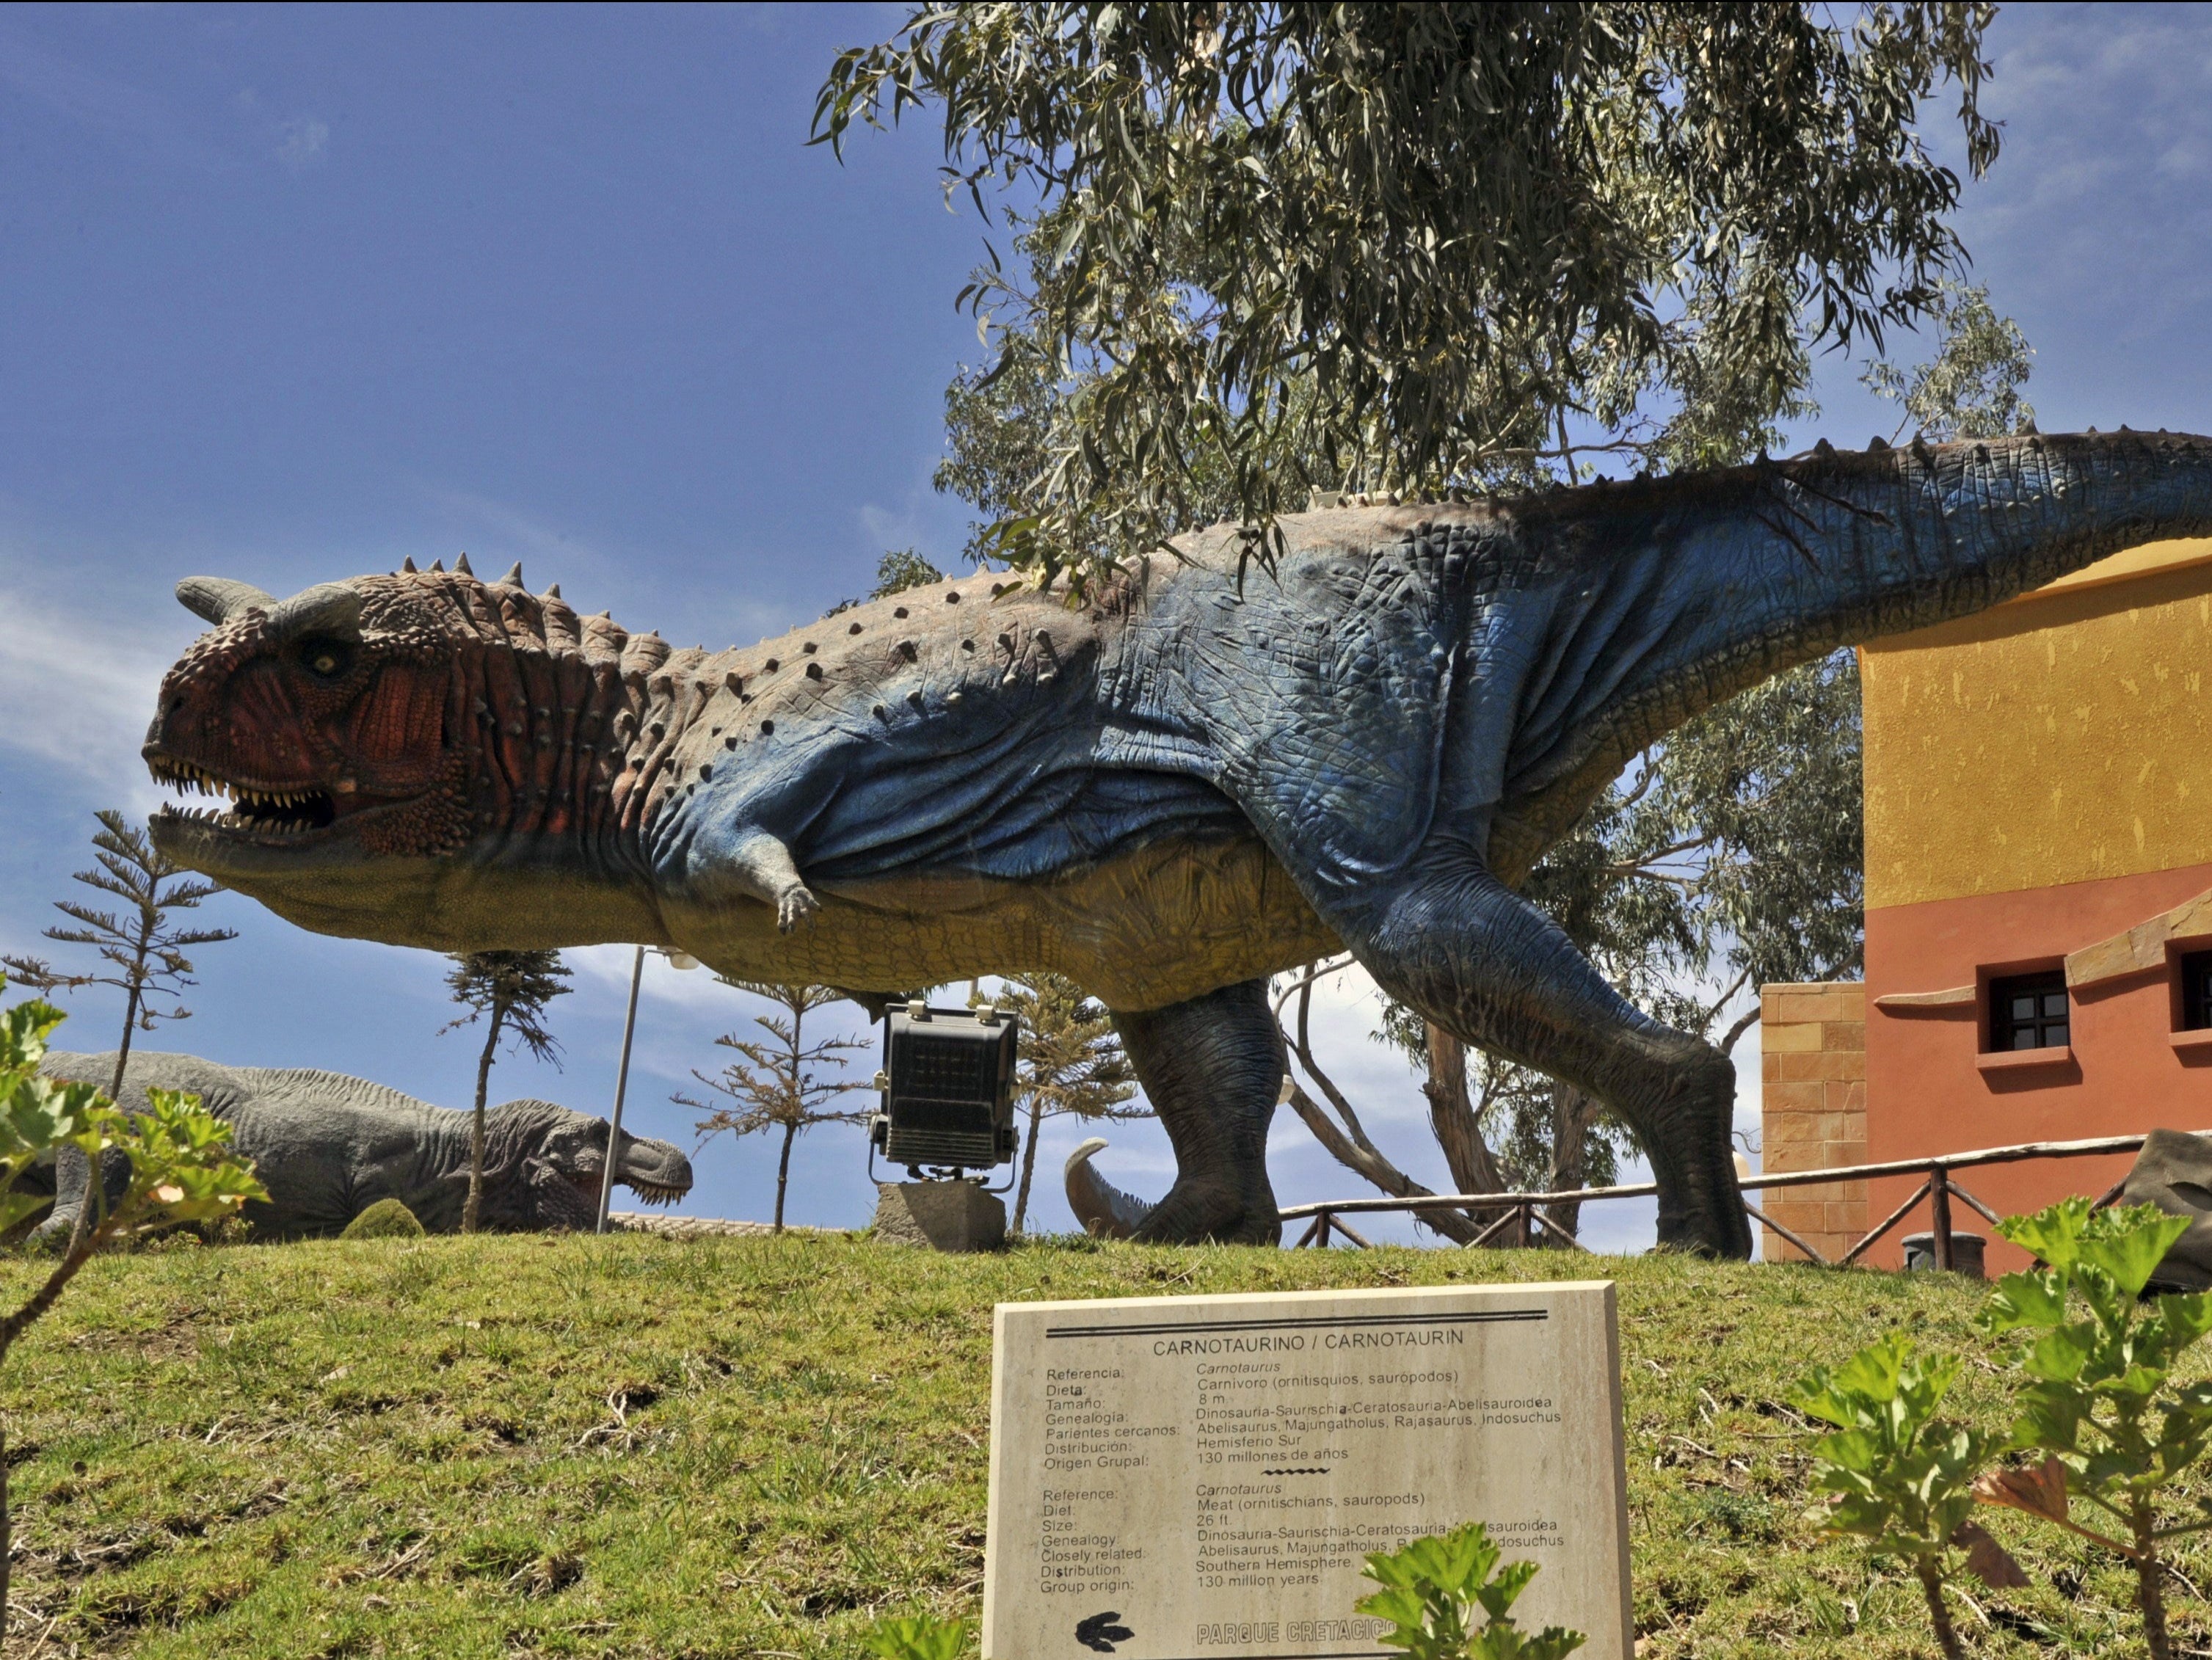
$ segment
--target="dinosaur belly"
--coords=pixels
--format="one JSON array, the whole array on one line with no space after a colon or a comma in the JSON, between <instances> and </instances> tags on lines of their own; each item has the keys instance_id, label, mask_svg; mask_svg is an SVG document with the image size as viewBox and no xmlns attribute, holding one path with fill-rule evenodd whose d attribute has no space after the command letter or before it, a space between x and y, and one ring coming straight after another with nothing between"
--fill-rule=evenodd
<instances>
[{"instance_id":1,"label":"dinosaur belly","mask_svg":"<svg viewBox=\"0 0 2212 1660\"><path fill-rule=\"evenodd\" d=\"M713 910L665 907L669 933L681 946L732 978L830 984L868 990L904 989L994 974L1047 969L1065 974L1115 1009L1141 1010L1179 1001L1237 982L1284 970L1341 948L1265 847L1254 837L1164 841L1073 873L1022 882L955 873L908 873L817 885L824 909L789 937L777 934L768 907L750 903Z\"/></svg>"}]
</instances>

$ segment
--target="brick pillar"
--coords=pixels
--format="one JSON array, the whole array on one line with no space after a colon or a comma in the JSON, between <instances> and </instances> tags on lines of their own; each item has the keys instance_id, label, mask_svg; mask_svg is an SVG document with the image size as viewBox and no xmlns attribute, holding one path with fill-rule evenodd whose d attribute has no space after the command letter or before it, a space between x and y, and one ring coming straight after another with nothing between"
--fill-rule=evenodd
<instances>
[{"instance_id":1,"label":"brick pillar","mask_svg":"<svg viewBox=\"0 0 2212 1660\"><path fill-rule=\"evenodd\" d=\"M1865 1022L1865 994L1863 983L1769 984L1761 988L1763 1171L1770 1173L1863 1164L1867 1159ZM1833 1262L1869 1229L1867 1184L1857 1182L1782 1189L1753 1195L1753 1202ZM1764 1231L1763 1255L1768 1261L1804 1261L1801 1252L1768 1229Z\"/></svg>"}]
</instances>

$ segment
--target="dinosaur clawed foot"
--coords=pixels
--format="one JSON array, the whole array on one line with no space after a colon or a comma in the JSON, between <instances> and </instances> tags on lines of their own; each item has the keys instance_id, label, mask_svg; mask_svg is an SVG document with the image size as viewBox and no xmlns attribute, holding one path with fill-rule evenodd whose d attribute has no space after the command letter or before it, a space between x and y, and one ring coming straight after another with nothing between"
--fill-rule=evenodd
<instances>
[{"instance_id":1,"label":"dinosaur clawed foot","mask_svg":"<svg viewBox=\"0 0 2212 1660\"><path fill-rule=\"evenodd\" d=\"M1282 1225L1271 1190L1262 1183L1255 1192L1242 1192L1232 1183L1180 1177L1160 1202L1151 1205L1106 1183L1091 1165L1091 1157L1109 1144L1094 1136L1079 1146L1068 1159L1065 1172L1068 1201L1079 1220L1095 1236L1160 1243L1229 1243L1272 1245L1279 1243Z\"/></svg>"}]
</instances>

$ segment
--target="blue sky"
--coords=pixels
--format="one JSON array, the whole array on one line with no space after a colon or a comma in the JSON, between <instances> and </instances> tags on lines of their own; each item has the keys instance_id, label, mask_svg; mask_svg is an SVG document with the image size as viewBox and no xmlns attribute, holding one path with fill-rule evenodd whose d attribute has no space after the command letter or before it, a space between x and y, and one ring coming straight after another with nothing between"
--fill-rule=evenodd
<instances>
[{"instance_id":1,"label":"blue sky","mask_svg":"<svg viewBox=\"0 0 2212 1660\"><path fill-rule=\"evenodd\" d=\"M887 546L952 558L967 515L930 491L945 380L978 347L951 299L980 247L975 217L945 208L932 123L855 140L842 167L803 143L816 87L835 51L888 30L896 11L855 7L164 8L15 6L0 14L0 945L30 949L83 858L94 808L156 804L135 753L158 676L198 626L167 597L179 576L211 571L275 590L466 550L480 569L520 558L531 580L683 643L750 642L862 591ZM2198 7L2008 9L1991 37L2006 152L1959 216L1977 271L2039 350L2031 393L2045 430L2120 424L2212 431L2205 344L2212 320L2212 14ZM329 1066L464 1105L474 1044L447 1035L441 958L305 933L228 895L204 910L243 937L202 953L193 1018L144 1041L240 1064ZM690 1114L666 1099L753 1011L708 976L649 973L630 1098L632 1125L688 1144ZM577 991L555 1008L565 1070L503 1060L494 1088L603 1111L611 1094L628 950L573 952ZM1326 1043L1380 1137L1419 1176L1443 1182L1412 1073L1364 1037L1373 1018L1355 985L1330 1007ZM793 1219L857 1225L871 1205L857 1132L831 1127L800 1144ZM766 1215L774 1150L720 1141L699 1156L699 1213ZM1894 423L1855 384L1861 364L1827 358L1817 432L1850 446ZM1285 1201L1359 1192L1285 1114L1273 1165ZM1157 1130L1124 1126L1106 1162L1124 1184L1156 1194L1170 1167ZM70 1041L106 1048L120 1007L90 992L76 998ZM1624 1210L1589 1219L1599 1239L1648 1240L1650 1219ZM1055 1178L1044 1180L1043 1223L1066 1225Z\"/></svg>"}]
</instances>

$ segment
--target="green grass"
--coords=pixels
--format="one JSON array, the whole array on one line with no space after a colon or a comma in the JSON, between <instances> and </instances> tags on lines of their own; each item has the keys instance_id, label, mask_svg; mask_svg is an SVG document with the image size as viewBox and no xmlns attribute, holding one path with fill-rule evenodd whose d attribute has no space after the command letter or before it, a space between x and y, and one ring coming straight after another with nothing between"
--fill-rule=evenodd
<instances>
[{"instance_id":1,"label":"green grass","mask_svg":"<svg viewBox=\"0 0 2212 1660\"><path fill-rule=\"evenodd\" d=\"M53 1628L44 1654L276 1657L402 1656L851 1657L872 1614L975 1609L982 1573L990 1312L995 1300L1612 1275L1620 1285L1637 1620L1645 1657L1932 1654L1917 1589L1894 1563L1875 1568L1805 1523L1808 1438L1778 1402L1792 1380L1892 1325L1970 1349L1978 1289L1945 1277L1506 1253L1139 1249L1074 1240L962 1259L825 1235L673 1242L648 1237L447 1238L165 1250L96 1260L0 1377L17 1514L17 1631ZM2118 1564L2008 1512L1988 1517L2036 1583L1961 1611L1967 1639L1984 1654L2140 1652ZM2178 1595L2175 1635L2184 1649L2212 1650L2212 1614ZM1998 1377L1970 1365L1964 1406L1994 1420ZM37 1269L0 1263L12 1295ZM2212 1552L2181 1564L2203 1585Z\"/></svg>"}]
</instances>

